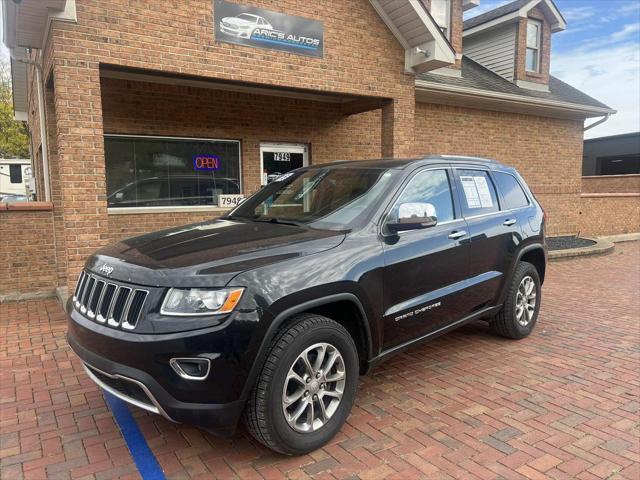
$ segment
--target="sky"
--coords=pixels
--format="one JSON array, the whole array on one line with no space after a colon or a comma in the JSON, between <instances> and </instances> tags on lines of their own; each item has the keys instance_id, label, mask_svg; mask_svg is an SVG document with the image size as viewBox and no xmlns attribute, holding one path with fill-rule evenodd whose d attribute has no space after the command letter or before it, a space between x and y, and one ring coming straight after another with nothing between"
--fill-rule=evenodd
<instances>
[{"instance_id":1,"label":"sky","mask_svg":"<svg viewBox=\"0 0 640 480\"><path fill-rule=\"evenodd\" d=\"M640 131L640 0L554 0L567 22L567 30L552 35L551 74L618 111L608 121L585 132L585 138L589 138ZM466 12L465 19L470 18L509 2L511 0L481 0L480 5ZM8 51L1 45L0 56L7 58ZM594 122L588 119L587 124Z\"/></svg>"},{"instance_id":2,"label":"sky","mask_svg":"<svg viewBox=\"0 0 640 480\"><path fill-rule=\"evenodd\" d=\"M640 0L553 0L567 22L567 29L552 35L551 74L618 111L608 121L585 132L585 138L591 138L640 131ZM481 0L479 6L466 12L465 19L469 18L509 2L509 0ZM595 120L587 120L587 125Z\"/></svg>"}]
</instances>

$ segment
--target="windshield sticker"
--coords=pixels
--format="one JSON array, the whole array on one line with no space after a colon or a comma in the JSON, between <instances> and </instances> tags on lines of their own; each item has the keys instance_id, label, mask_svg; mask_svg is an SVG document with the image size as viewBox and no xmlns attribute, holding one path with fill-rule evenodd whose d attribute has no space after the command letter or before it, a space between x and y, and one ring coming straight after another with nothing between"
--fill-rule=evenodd
<instances>
[{"instance_id":1,"label":"windshield sticker","mask_svg":"<svg viewBox=\"0 0 640 480\"><path fill-rule=\"evenodd\" d=\"M274 180L272 181L276 182L280 182L285 180L290 177L295 173L293 172L289 172L279 176Z\"/></svg>"},{"instance_id":2,"label":"windshield sticker","mask_svg":"<svg viewBox=\"0 0 640 480\"><path fill-rule=\"evenodd\" d=\"M482 207L480 199L476 185L472 176L461 176L460 180L462 184L468 208L472 209L475 208L480 208Z\"/></svg>"},{"instance_id":3,"label":"windshield sticker","mask_svg":"<svg viewBox=\"0 0 640 480\"><path fill-rule=\"evenodd\" d=\"M493 201L486 178L483 176L461 176L460 178L463 188L467 204L469 209L482 208L493 208Z\"/></svg>"},{"instance_id":4,"label":"windshield sticker","mask_svg":"<svg viewBox=\"0 0 640 480\"><path fill-rule=\"evenodd\" d=\"M478 193L480 201L482 208L493 208L493 202L487 181L487 179L483 176L473 176L474 180Z\"/></svg>"}]
</instances>

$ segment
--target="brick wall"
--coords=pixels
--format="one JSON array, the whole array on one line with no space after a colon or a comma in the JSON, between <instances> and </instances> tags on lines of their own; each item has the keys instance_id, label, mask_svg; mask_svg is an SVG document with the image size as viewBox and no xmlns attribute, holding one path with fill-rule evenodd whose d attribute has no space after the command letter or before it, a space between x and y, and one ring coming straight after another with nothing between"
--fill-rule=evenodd
<instances>
[{"instance_id":1,"label":"brick wall","mask_svg":"<svg viewBox=\"0 0 640 480\"><path fill-rule=\"evenodd\" d=\"M576 233L579 229L578 218L581 182L582 142L582 122L539 117L521 114L488 111L441 105L418 103L416 107L416 154L437 153L488 157L515 167L523 176L549 215L549 234Z\"/></svg>"},{"instance_id":2,"label":"brick wall","mask_svg":"<svg viewBox=\"0 0 640 480\"><path fill-rule=\"evenodd\" d=\"M106 232L111 222L107 214L105 197L102 95L100 81L100 65L105 65L161 71L165 74L184 75L212 79L391 99L392 107L392 124L381 122L371 130L380 133L382 126L393 130L380 138L394 143L383 148L395 156L407 156L413 147L414 76L404 73L404 50L367 0L347 0L339 2L309 2L301 0L253 0L251 5L323 21L325 31L324 59L313 58L272 50L233 45L215 40L213 30L213 2L209 0L122 2L105 2L98 0L77 1L77 23L53 22L50 36L51 47L45 51L45 72L52 89L55 120L57 125L56 142L59 177L62 186L59 207L63 227L67 264L67 285L72 286L86 257L110 239ZM249 184L256 184L256 172L249 167ZM343 139L350 139L348 126L342 130ZM321 149L313 154L317 158L327 158ZM246 148L255 149L256 142L251 140ZM208 130L214 130L217 123L210 121ZM277 117L274 122L284 132L281 122ZM327 133L318 128L319 136ZM352 119L342 119L347 125ZM340 143L340 134L334 138ZM308 114L302 122L312 117Z\"/></svg>"},{"instance_id":3,"label":"brick wall","mask_svg":"<svg viewBox=\"0 0 640 480\"><path fill-rule=\"evenodd\" d=\"M580 196L580 235L609 235L640 232L640 193L587 193Z\"/></svg>"},{"instance_id":4,"label":"brick wall","mask_svg":"<svg viewBox=\"0 0 640 480\"><path fill-rule=\"evenodd\" d=\"M56 286L56 255L54 245L53 220L50 205L41 210L10 210L0 209L0 300L18 298L19 295L30 294L52 294ZM32 209L38 205L31 204Z\"/></svg>"},{"instance_id":5,"label":"brick wall","mask_svg":"<svg viewBox=\"0 0 640 480\"><path fill-rule=\"evenodd\" d=\"M617 175L595 176L586 176L582 177L582 193L640 193L640 175L629 174L631 175Z\"/></svg>"},{"instance_id":6,"label":"brick wall","mask_svg":"<svg viewBox=\"0 0 640 480\"><path fill-rule=\"evenodd\" d=\"M334 103L329 103L198 88L102 78L101 84L103 103L103 129L107 133L235 139L241 141L244 194L251 194L260 187L260 142L291 142L311 145L309 160L313 164L324 163L340 159L377 158L381 156L381 110L344 117ZM110 241L172 226L200 221L217 216L221 212L174 212L175 213L112 214L108 215L108 227L101 235L101 240Z\"/></svg>"}]
</instances>

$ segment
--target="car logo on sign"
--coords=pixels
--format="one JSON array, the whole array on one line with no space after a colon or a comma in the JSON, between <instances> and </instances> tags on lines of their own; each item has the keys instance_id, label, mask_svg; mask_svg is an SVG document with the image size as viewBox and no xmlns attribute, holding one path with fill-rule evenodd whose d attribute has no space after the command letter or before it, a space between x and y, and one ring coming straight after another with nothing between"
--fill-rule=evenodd
<instances>
[{"instance_id":1,"label":"car logo on sign","mask_svg":"<svg viewBox=\"0 0 640 480\"><path fill-rule=\"evenodd\" d=\"M99 268L99 271L107 276L111 275L114 270L114 267L105 263Z\"/></svg>"}]
</instances>

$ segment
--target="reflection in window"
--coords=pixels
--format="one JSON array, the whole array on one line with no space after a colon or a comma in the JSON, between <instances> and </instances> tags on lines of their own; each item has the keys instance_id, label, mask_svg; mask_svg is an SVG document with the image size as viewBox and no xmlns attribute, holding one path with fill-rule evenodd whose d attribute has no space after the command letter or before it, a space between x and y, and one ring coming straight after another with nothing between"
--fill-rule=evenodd
<instances>
[{"instance_id":1,"label":"reflection in window","mask_svg":"<svg viewBox=\"0 0 640 480\"><path fill-rule=\"evenodd\" d=\"M540 54L541 34L542 26L540 22L533 20L528 20L527 25L526 52L525 62L527 71L535 72L539 72L540 65Z\"/></svg>"},{"instance_id":2,"label":"reflection in window","mask_svg":"<svg viewBox=\"0 0 640 480\"><path fill-rule=\"evenodd\" d=\"M437 221L440 223L454 219L454 211L451 190L447 172L444 170L428 170L419 173L411 180L396 203L390 214L389 219L394 222L397 221L399 205L402 203L431 203L435 208Z\"/></svg>"},{"instance_id":3,"label":"reflection in window","mask_svg":"<svg viewBox=\"0 0 640 480\"><path fill-rule=\"evenodd\" d=\"M513 209L527 206L529 203L528 199L521 186L516 179L512 175L498 172L494 172L496 182L504 200L505 205L503 209Z\"/></svg>"},{"instance_id":4,"label":"reflection in window","mask_svg":"<svg viewBox=\"0 0 640 480\"><path fill-rule=\"evenodd\" d=\"M180 206L218 205L218 194L240 194L240 146L238 141L178 139L172 139L153 137L137 137L105 136L105 155L108 207L119 207Z\"/></svg>"}]
</instances>

